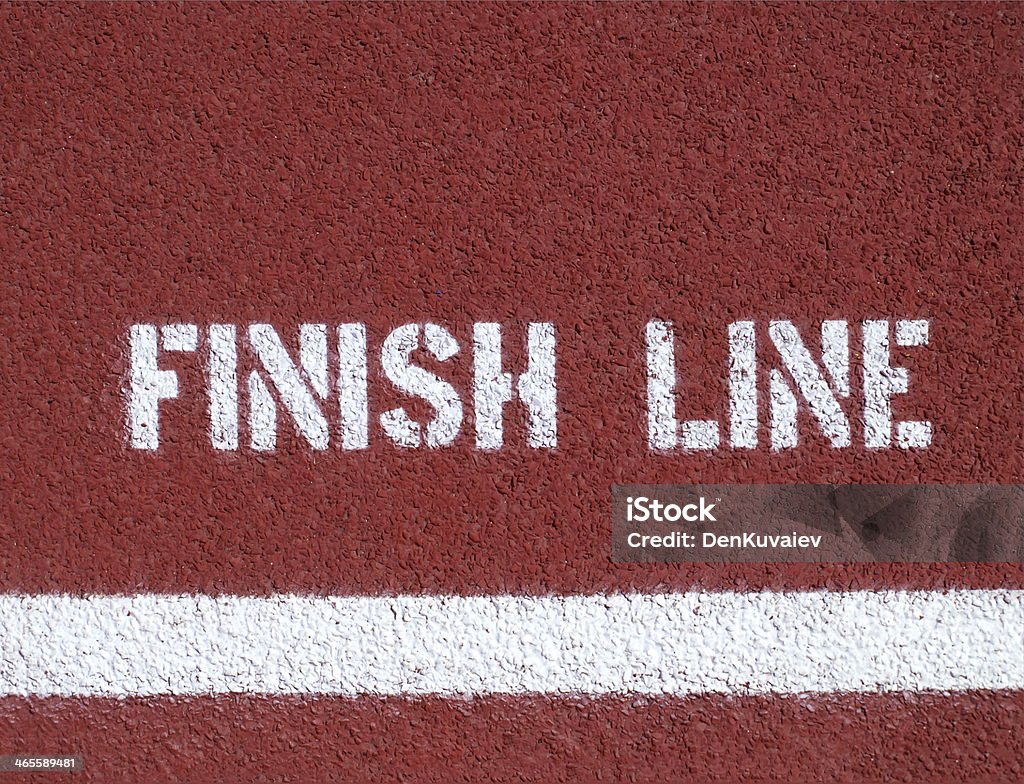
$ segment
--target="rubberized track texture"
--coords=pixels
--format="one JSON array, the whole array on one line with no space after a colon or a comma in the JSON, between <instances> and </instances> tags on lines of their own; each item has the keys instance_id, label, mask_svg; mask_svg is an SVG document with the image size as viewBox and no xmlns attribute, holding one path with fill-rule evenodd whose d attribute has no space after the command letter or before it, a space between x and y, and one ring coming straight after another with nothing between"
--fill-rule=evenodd
<instances>
[{"instance_id":1,"label":"rubberized track texture","mask_svg":"<svg viewBox=\"0 0 1024 784\"><path fill-rule=\"evenodd\" d=\"M1024 568L1019 564L614 564L611 559L611 485L667 483L1021 483L1024 465L1022 190L1024 11L1018 4L618 4L201 5L9 4L0 8L0 669L0 754L83 754L82 774L0 774L0 778L110 782L327 781L811 781L1019 782L1024 780ZM799 396L798 444L771 448L770 323L792 323L817 362L823 320L848 324L851 390L839 399L852 435L839 447ZM894 422L930 422L929 441L868 448L863 375L865 322L883 322L909 387L892 398ZM647 330L652 321L673 325L677 419L719 424L717 447L651 449ZM729 324L753 322L758 345L756 446L730 442ZM441 378L434 401L401 390L413 365ZM500 325L499 371L483 364L490 324ZM554 388L544 379L547 327L552 325Z\"/></svg>"}]
</instances>

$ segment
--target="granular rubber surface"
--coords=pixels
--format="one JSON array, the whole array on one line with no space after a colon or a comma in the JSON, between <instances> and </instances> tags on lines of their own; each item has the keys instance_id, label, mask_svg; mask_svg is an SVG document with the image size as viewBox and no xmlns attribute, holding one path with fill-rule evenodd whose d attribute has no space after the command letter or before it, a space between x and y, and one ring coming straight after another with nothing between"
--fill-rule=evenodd
<instances>
[{"instance_id":1,"label":"granular rubber surface","mask_svg":"<svg viewBox=\"0 0 1024 784\"><path fill-rule=\"evenodd\" d=\"M1024 185L1024 10L1013 4L541 5L5 5L0 20L0 591L23 593L591 594L613 591L1024 588L1021 564L619 565L610 562L610 486L617 483L1020 482L1024 465L1022 189ZM393 699L217 697L131 700L0 697L0 752L84 753L90 781L258 780L1022 781L1024 694L1011 691L782 697ZM273 453L211 449L203 364L190 354L160 355L179 376L180 396L161 405L159 451L131 450L124 431L130 324L271 322L292 346L300 323L367 324L371 421L397 404L426 419L430 408L402 397L380 377L379 345L395 326L429 321L449 328L463 352L435 368L467 402L467 423L451 448L402 450L372 427L367 450L315 452L286 424ZM671 320L677 329L681 416L724 420L727 414L727 323L789 318L810 336L823 319L929 319L930 346L899 354L913 379L899 416L933 422L933 445L922 450L833 449L807 418L797 449L656 453L647 448L644 324ZM558 341L558 446L551 451L527 446L521 407L508 406L505 447L490 453L474 448L472 424L472 324L486 320L505 324L508 367L523 368L525 323L555 322Z\"/></svg>"}]
</instances>

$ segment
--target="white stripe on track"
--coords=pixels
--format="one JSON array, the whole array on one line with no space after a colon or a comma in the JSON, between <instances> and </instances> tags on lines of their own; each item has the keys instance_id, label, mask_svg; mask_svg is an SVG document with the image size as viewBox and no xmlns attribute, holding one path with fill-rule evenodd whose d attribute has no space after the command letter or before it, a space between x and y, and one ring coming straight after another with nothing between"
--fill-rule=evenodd
<instances>
[{"instance_id":1,"label":"white stripe on track","mask_svg":"<svg viewBox=\"0 0 1024 784\"><path fill-rule=\"evenodd\" d=\"M0 695L186 695L232 693L364 695L597 694L744 694L995 689L1024 689L1024 590L962 590L958 591L902 591L631 594L570 596L376 597L135 595L127 596L0 595Z\"/></svg>"}]
</instances>

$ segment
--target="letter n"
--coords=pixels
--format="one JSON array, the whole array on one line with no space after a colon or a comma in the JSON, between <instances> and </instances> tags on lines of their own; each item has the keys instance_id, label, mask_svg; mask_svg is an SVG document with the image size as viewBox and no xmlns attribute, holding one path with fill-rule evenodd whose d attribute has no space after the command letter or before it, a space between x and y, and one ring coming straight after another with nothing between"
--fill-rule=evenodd
<instances>
[{"instance_id":1,"label":"letter n","mask_svg":"<svg viewBox=\"0 0 1024 784\"><path fill-rule=\"evenodd\" d=\"M252 324L248 330L249 342L265 372L253 371L249 374L248 383L250 402L250 436L252 449L260 451L275 450L277 430L277 404L270 388L272 386L293 420L298 431L313 449L325 450L329 443L329 429L327 420L316 398L325 399L328 394L327 333L326 324L303 324L300 328L300 370L292 360L273 327L267 324Z\"/></svg>"}]
</instances>

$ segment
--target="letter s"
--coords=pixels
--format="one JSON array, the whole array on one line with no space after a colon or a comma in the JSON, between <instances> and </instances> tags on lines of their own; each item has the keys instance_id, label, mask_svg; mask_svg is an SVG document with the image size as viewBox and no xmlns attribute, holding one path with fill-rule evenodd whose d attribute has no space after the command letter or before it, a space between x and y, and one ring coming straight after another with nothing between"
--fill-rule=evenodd
<instances>
[{"instance_id":1,"label":"letter s","mask_svg":"<svg viewBox=\"0 0 1024 784\"><path fill-rule=\"evenodd\" d=\"M452 385L426 370L410 363L411 354L418 348L420 331L419 324L407 324L392 331L382 346L381 360L384 374L399 391L425 399L437 412L426 428L426 442L429 447L449 446L459 434L463 416L463 408L460 398ZM421 441L421 425L410 418L403 408L396 408L382 414L379 421L387 434L398 446L417 447ZM426 350L439 361L444 361L458 353L458 345L451 333L441 326L427 323L424 327Z\"/></svg>"}]
</instances>

